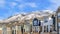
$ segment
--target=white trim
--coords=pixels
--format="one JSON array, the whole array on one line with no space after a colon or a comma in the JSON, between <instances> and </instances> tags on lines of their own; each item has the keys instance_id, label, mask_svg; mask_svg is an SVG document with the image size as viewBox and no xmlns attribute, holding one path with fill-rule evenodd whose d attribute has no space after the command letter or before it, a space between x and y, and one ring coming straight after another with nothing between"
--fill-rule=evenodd
<instances>
[{"instance_id":1,"label":"white trim","mask_svg":"<svg viewBox=\"0 0 60 34\"><path fill-rule=\"evenodd\" d=\"M3 29L1 28L0 28L1 31Z\"/></svg>"}]
</instances>

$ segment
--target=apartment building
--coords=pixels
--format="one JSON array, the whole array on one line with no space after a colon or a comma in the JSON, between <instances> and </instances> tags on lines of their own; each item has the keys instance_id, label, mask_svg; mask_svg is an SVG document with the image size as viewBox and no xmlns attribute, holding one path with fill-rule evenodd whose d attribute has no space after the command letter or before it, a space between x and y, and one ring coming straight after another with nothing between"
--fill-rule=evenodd
<instances>
[{"instance_id":1,"label":"apartment building","mask_svg":"<svg viewBox=\"0 0 60 34\"><path fill-rule=\"evenodd\" d=\"M57 22L60 20L57 20L57 14L59 14L59 11L56 13L53 12L53 13L47 10L46 11L38 12L34 12L26 14L19 14L11 17L7 19L3 20L0 21L0 34L53 34L57 34L57 29L58 31L57 26L58 28ZM53 32L54 32L55 33L53 33Z\"/></svg>"}]
</instances>

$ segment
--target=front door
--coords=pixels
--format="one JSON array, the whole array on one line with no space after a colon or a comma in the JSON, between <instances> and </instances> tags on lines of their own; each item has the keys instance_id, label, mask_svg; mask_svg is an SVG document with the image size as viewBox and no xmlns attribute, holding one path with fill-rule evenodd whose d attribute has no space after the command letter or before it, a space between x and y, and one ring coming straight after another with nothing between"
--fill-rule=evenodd
<instances>
[{"instance_id":1,"label":"front door","mask_svg":"<svg viewBox=\"0 0 60 34\"><path fill-rule=\"evenodd\" d=\"M16 26L12 26L12 34L16 34Z\"/></svg>"},{"instance_id":2,"label":"front door","mask_svg":"<svg viewBox=\"0 0 60 34\"><path fill-rule=\"evenodd\" d=\"M24 31L24 34L30 34L31 33L30 30L30 28L31 30L30 25L26 24L26 26L25 24L23 29L24 29L23 33Z\"/></svg>"},{"instance_id":3,"label":"front door","mask_svg":"<svg viewBox=\"0 0 60 34\"><path fill-rule=\"evenodd\" d=\"M19 25L18 27L17 34L23 34L23 27Z\"/></svg>"}]
</instances>

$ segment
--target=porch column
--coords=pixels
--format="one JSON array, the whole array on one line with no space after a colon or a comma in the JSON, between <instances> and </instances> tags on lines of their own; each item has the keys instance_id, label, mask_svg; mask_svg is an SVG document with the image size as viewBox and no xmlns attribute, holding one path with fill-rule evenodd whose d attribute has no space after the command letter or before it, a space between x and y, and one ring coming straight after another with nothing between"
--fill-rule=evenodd
<instances>
[{"instance_id":1,"label":"porch column","mask_svg":"<svg viewBox=\"0 0 60 34\"><path fill-rule=\"evenodd\" d=\"M41 34L44 34L44 26L42 24L42 30Z\"/></svg>"},{"instance_id":2,"label":"porch column","mask_svg":"<svg viewBox=\"0 0 60 34\"><path fill-rule=\"evenodd\" d=\"M50 32L50 25L48 25L48 32Z\"/></svg>"},{"instance_id":3,"label":"porch column","mask_svg":"<svg viewBox=\"0 0 60 34\"><path fill-rule=\"evenodd\" d=\"M15 31L14 29L14 34L16 34Z\"/></svg>"},{"instance_id":4,"label":"porch column","mask_svg":"<svg viewBox=\"0 0 60 34\"><path fill-rule=\"evenodd\" d=\"M18 30L18 26L16 24L16 34L17 34Z\"/></svg>"},{"instance_id":5,"label":"porch column","mask_svg":"<svg viewBox=\"0 0 60 34\"><path fill-rule=\"evenodd\" d=\"M41 34L45 33L44 32L44 23L45 22L41 21L42 30Z\"/></svg>"},{"instance_id":6,"label":"porch column","mask_svg":"<svg viewBox=\"0 0 60 34\"><path fill-rule=\"evenodd\" d=\"M42 32L44 32L44 25L42 25Z\"/></svg>"},{"instance_id":7,"label":"porch column","mask_svg":"<svg viewBox=\"0 0 60 34\"><path fill-rule=\"evenodd\" d=\"M55 21L56 19L55 29L57 32L57 16L54 18L56 18Z\"/></svg>"},{"instance_id":8,"label":"porch column","mask_svg":"<svg viewBox=\"0 0 60 34\"><path fill-rule=\"evenodd\" d=\"M2 27L2 32L3 30L2 34L7 34L7 28L5 24L3 24Z\"/></svg>"}]
</instances>

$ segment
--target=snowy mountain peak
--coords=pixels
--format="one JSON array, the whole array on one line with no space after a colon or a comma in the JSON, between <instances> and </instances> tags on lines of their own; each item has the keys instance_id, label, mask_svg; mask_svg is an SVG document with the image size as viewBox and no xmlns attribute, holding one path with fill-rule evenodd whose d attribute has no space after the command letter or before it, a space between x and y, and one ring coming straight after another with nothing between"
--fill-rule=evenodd
<instances>
[{"instance_id":1,"label":"snowy mountain peak","mask_svg":"<svg viewBox=\"0 0 60 34\"><path fill-rule=\"evenodd\" d=\"M41 11L34 11L30 13L21 13L13 16L5 20L0 20L0 22L9 22L13 21L24 20L24 18L29 19L33 18L31 17L36 17L47 16L51 14L54 14L54 11L48 10L43 10Z\"/></svg>"}]
</instances>

